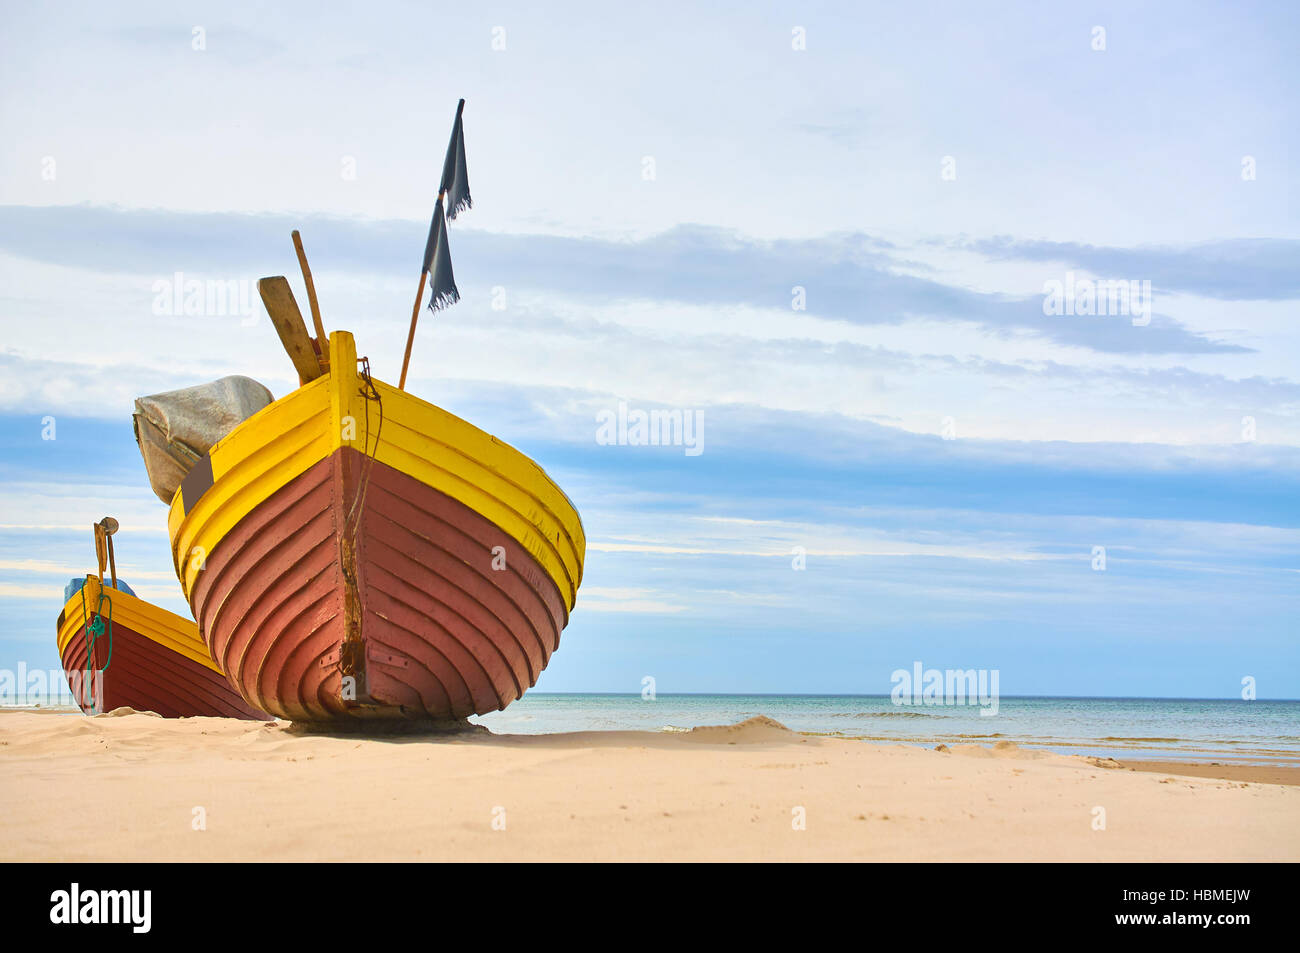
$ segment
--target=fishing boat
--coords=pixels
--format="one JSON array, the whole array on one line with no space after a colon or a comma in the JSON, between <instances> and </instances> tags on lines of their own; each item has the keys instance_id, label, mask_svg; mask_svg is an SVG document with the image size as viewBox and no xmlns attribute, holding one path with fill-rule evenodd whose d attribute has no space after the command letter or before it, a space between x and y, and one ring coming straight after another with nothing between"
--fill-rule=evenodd
<instances>
[{"instance_id":1,"label":"fishing boat","mask_svg":"<svg viewBox=\"0 0 1300 953\"><path fill-rule=\"evenodd\" d=\"M578 512L560 488L527 456L458 417L372 376L349 331L328 334L327 370L252 416L215 444L183 480L169 511L169 528L176 571L212 658L248 704L277 716L304 722L366 716L456 718L502 709L534 684L556 648L575 601L585 554L585 538Z\"/></svg>"},{"instance_id":2,"label":"fishing boat","mask_svg":"<svg viewBox=\"0 0 1300 953\"><path fill-rule=\"evenodd\" d=\"M111 537L118 527L115 519L107 518L94 525L99 570L69 584L66 602L56 624L58 651L75 701L85 714L95 714L121 707L154 712L164 717L216 716L267 720L267 715L249 706L234 690L209 655L195 623L135 596L117 577ZM105 561L111 569L110 580L104 580Z\"/></svg>"},{"instance_id":3,"label":"fishing boat","mask_svg":"<svg viewBox=\"0 0 1300 953\"><path fill-rule=\"evenodd\" d=\"M556 649L576 600L585 558L584 527L571 501L533 459L462 419L405 391L406 377L427 278L432 311L458 301L447 244L446 220L470 207L460 100L424 256L398 386L377 379L349 331L326 332L301 237L292 232L316 333L312 337L284 276L260 279L259 294L300 379L298 388L245 418L191 461L181 453L179 465L188 468L170 504L169 527L175 569L211 657L248 704L282 718L309 722L363 719L459 719L504 708L534 685Z\"/></svg>"}]
</instances>

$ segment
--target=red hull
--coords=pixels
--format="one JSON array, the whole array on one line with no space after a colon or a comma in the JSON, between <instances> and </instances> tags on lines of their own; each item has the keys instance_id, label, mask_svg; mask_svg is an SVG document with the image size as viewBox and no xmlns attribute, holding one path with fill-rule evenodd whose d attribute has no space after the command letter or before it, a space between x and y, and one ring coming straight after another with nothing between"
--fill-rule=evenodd
<instances>
[{"instance_id":1,"label":"red hull","mask_svg":"<svg viewBox=\"0 0 1300 953\"><path fill-rule=\"evenodd\" d=\"M107 637L101 637L96 646L95 671L108 661L109 667L93 685L93 697L99 712L122 707L155 712L164 717L212 716L267 720L267 715L249 706L220 674L159 644L119 622L114 622L112 634L112 654L109 660ZM86 673L87 668L85 637L73 636L61 654L64 672ZM92 695L69 682L79 705L86 714L97 713L88 706ZM98 697L102 685L103 699Z\"/></svg>"},{"instance_id":2,"label":"red hull","mask_svg":"<svg viewBox=\"0 0 1300 953\"><path fill-rule=\"evenodd\" d=\"M465 505L395 469L344 447L300 475L256 507L209 554L190 595L194 614L212 656L248 703L283 718L313 721L359 716L461 717L502 709L535 683L557 645L568 614L555 582L514 539ZM363 462L370 470L354 533L344 529L360 487Z\"/></svg>"}]
</instances>

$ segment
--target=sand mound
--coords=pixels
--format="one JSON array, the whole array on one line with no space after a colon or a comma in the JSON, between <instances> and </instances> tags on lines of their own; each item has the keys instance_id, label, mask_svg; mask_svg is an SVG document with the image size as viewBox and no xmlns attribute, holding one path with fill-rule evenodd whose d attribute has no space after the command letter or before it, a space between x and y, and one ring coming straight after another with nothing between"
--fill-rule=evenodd
<instances>
[{"instance_id":1,"label":"sand mound","mask_svg":"<svg viewBox=\"0 0 1300 953\"><path fill-rule=\"evenodd\" d=\"M100 718L114 718L135 715L141 715L156 718L161 718L162 716L155 712L149 711L138 711L130 707L122 706L107 712L100 713L91 717Z\"/></svg>"},{"instance_id":2,"label":"sand mound","mask_svg":"<svg viewBox=\"0 0 1300 953\"><path fill-rule=\"evenodd\" d=\"M954 745L951 749L951 753L972 757L987 758L1038 759L1048 756L1043 752L1023 749L1015 742L1007 740L1002 740L995 743L991 748L973 744Z\"/></svg>"},{"instance_id":3,"label":"sand mound","mask_svg":"<svg viewBox=\"0 0 1300 953\"><path fill-rule=\"evenodd\" d=\"M1110 757L1086 757L1085 762L1093 766L1109 770L1119 770L1124 769L1124 765L1115 759Z\"/></svg>"},{"instance_id":4,"label":"sand mound","mask_svg":"<svg viewBox=\"0 0 1300 953\"><path fill-rule=\"evenodd\" d=\"M758 715L735 724L722 726L704 726L696 727L683 734L684 738L693 741L719 744L744 744L776 741L787 742L800 740L798 735L779 722L766 716Z\"/></svg>"}]
</instances>

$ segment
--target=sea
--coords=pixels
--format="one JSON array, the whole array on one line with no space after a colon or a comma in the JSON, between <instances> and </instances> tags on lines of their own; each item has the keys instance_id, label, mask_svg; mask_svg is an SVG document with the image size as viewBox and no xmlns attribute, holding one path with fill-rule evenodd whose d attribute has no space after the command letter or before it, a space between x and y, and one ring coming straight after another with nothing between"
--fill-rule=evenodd
<instances>
[{"instance_id":1,"label":"sea","mask_svg":"<svg viewBox=\"0 0 1300 953\"><path fill-rule=\"evenodd\" d=\"M504 710L471 719L500 734L630 730L673 732L700 726L730 724L762 714L797 732L879 743L920 745L991 744L1006 740L1027 748L1114 758L1300 766L1300 701L1092 697L1000 697L994 714L982 714L979 705L898 705L887 695L667 694L563 694L530 692Z\"/></svg>"},{"instance_id":2,"label":"sea","mask_svg":"<svg viewBox=\"0 0 1300 953\"><path fill-rule=\"evenodd\" d=\"M471 718L498 734L534 734L591 731L682 732L701 726L732 724L762 714L797 732L874 743L906 744L926 746L968 744L988 746L1006 740L1027 748L1120 759L1216 762L1226 764L1300 766L1300 700L1267 700L1004 696L997 700L996 713L976 705L898 705L887 695L676 694L528 693L505 710ZM40 707L77 714L76 706L44 704ZM20 699L1 708L26 708L36 701Z\"/></svg>"}]
</instances>

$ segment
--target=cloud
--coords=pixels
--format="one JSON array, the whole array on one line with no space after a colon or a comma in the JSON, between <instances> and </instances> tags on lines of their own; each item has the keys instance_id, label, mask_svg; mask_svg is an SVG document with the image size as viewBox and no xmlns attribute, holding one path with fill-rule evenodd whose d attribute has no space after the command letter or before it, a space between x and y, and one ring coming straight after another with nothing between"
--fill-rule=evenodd
<instances>
[{"instance_id":1,"label":"cloud","mask_svg":"<svg viewBox=\"0 0 1300 953\"><path fill-rule=\"evenodd\" d=\"M824 139L836 146L848 149L854 149L863 143L869 131L870 119L866 110L862 108L852 108L829 112L803 119L793 116L788 120L792 127L808 135Z\"/></svg>"},{"instance_id":2,"label":"cloud","mask_svg":"<svg viewBox=\"0 0 1300 953\"><path fill-rule=\"evenodd\" d=\"M1151 281L1156 291L1185 293L1225 301L1256 300L1294 300L1300 298L1300 240L1273 238L1236 239L1201 243L1182 247L1158 246L1119 248L1067 242L1021 241L1006 236L960 243L961 247L995 258L1042 262L1059 262L1106 278Z\"/></svg>"},{"instance_id":3,"label":"cloud","mask_svg":"<svg viewBox=\"0 0 1300 953\"><path fill-rule=\"evenodd\" d=\"M805 288L808 314L858 325L894 325L921 318L970 324L1001 336L1026 336L1116 354L1241 353L1250 350L1193 333L1166 316L1155 315L1147 327L1134 327L1127 316L1045 317L1041 297L978 292L899 270L911 266L880 240L860 232L806 239L756 240L716 226L680 225L658 235L635 241L453 229L452 246L459 273L485 276L487 284L538 290L578 300L648 300L712 306L741 305L789 311L793 328L802 314L791 309L793 288ZM0 206L0 251L29 259L96 270L168 276L175 272L260 274L287 263L286 237L295 226L303 229L315 269L388 276L418 273L416 257L424 242L424 225L416 222L301 216L135 210L84 206Z\"/></svg>"},{"instance_id":4,"label":"cloud","mask_svg":"<svg viewBox=\"0 0 1300 953\"><path fill-rule=\"evenodd\" d=\"M585 586L581 591L582 608L585 612L652 614L674 614L686 611L688 607L673 596L649 588Z\"/></svg>"}]
</instances>

